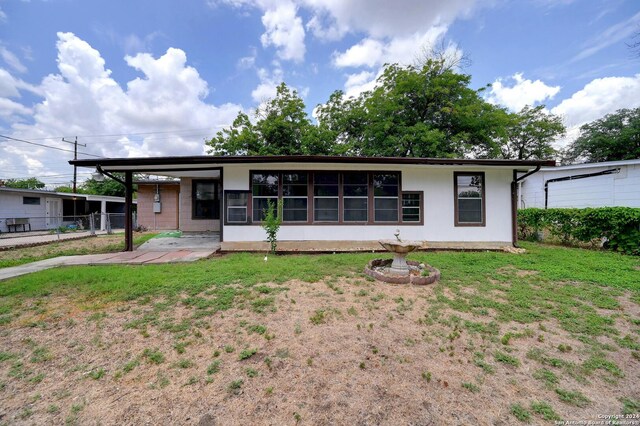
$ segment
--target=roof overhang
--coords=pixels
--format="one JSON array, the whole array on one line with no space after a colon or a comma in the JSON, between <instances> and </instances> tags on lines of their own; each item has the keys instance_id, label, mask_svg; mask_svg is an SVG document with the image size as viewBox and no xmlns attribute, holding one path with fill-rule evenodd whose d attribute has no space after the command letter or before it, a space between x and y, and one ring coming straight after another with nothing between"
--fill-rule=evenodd
<instances>
[{"instance_id":1,"label":"roof overhang","mask_svg":"<svg viewBox=\"0 0 640 426\"><path fill-rule=\"evenodd\" d=\"M81 167L93 167L100 166L103 170L111 172L123 172L130 171L138 173L146 173L179 176L191 176L205 173L220 169L226 165L241 164L262 164L273 163L306 164L312 163L321 164L340 164L381 165L448 166L475 166L517 169L523 168L527 169L540 166L555 166L555 160L515 160L481 159L437 158L387 157L359 157L337 156L297 155L295 156L183 156L161 157L85 159L71 161L68 163Z\"/></svg>"}]
</instances>

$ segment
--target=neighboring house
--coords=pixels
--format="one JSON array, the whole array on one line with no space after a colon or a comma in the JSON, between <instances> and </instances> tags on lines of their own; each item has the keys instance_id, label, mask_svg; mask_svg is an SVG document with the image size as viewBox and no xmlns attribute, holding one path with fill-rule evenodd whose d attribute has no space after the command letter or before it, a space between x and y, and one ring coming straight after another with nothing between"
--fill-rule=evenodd
<instances>
[{"instance_id":1,"label":"neighboring house","mask_svg":"<svg viewBox=\"0 0 640 426\"><path fill-rule=\"evenodd\" d=\"M396 229L400 230L401 238L427 241L431 247L492 248L514 244L517 201L516 178L535 168L554 165L553 161L401 158L313 156L194 156L108 159L84 159L69 162L78 166L95 168L108 175L112 172L124 172L127 193L125 200L131 197L133 185L132 173L163 175L180 179L178 222L182 231L218 231L223 250L262 249L265 235L261 220L268 201L283 200L283 222L278 234L279 243L303 250L343 247L369 249L377 247L377 239L392 238ZM126 250L133 250L131 227L126 227ZM167 208L164 188L159 186L162 213Z\"/></svg>"},{"instance_id":2,"label":"neighboring house","mask_svg":"<svg viewBox=\"0 0 640 426\"><path fill-rule=\"evenodd\" d=\"M65 193L49 191L0 187L0 232L13 231L15 227L10 224L14 223L27 222L25 229L38 230L54 229L60 226L73 224L81 217L94 213L98 213L96 226L104 229L106 222L104 215L110 213L121 215L115 217L111 227L122 227L124 223L123 219L125 203L123 197L117 197L82 194ZM22 226L16 229L23 230Z\"/></svg>"},{"instance_id":3,"label":"neighboring house","mask_svg":"<svg viewBox=\"0 0 640 426\"><path fill-rule=\"evenodd\" d=\"M577 208L615 206L640 207L640 159L595 163L591 163L554 167L544 167L537 173L528 177L520 182L519 200L518 207L523 208L535 207L540 208Z\"/></svg>"}]
</instances>

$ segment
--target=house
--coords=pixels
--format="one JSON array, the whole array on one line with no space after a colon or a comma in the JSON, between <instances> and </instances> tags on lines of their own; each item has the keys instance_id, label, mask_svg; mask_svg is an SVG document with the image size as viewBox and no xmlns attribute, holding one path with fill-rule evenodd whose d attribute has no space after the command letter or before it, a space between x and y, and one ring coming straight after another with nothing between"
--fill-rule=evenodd
<instances>
[{"instance_id":1,"label":"house","mask_svg":"<svg viewBox=\"0 0 640 426\"><path fill-rule=\"evenodd\" d=\"M543 166L554 166L554 161L316 156L184 156L175 157L84 159L69 162L74 165L93 168L112 177L114 172L125 173L124 185L127 189L125 218L131 223L130 205L134 173L161 175L179 179L178 200L173 199L168 186L159 186L160 214L165 211L167 196L177 218L173 217L169 222L177 223L183 231L212 231L218 233L223 250L256 250L264 248L265 233L260 224L268 203L281 199L283 203L283 222L278 235L279 247L293 250L337 250L341 248L376 249L378 239L392 237L396 229L400 230L402 239L426 240L431 247L480 248L495 248L516 243L517 182ZM126 226L126 250L132 250L131 226Z\"/></svg>"},{"instance_id":2,"label":"house","mask_svg":"<svg viewBox=\"0 0 640 426\"><path fill-rule=\"evenodd\" d=\"M535 207L540 208L574 208L622 206L640 208L640 159L630 160L579 164L555 167L542 167L539 173L530 176L520 182L519 208Z\"/></svg>"},{"instance_id":3,"label":"house","mask_svg":"<svg viewBox=\"0 0 640 426\"><path fill-rule=\"evenodd\" d=\"M44 230L53 229L65 225L75 225L78 220L83 220L83 226L89 226L85 218L91 213L98 213L95 226L100 229L106 229L106 215L110 216L112 228L124 227L124 217L125 203L123 197L116 197L96 195L67 193L50 191L0 187L0 232L7 232L21 230Z\"/></svg>"}]
</instances>

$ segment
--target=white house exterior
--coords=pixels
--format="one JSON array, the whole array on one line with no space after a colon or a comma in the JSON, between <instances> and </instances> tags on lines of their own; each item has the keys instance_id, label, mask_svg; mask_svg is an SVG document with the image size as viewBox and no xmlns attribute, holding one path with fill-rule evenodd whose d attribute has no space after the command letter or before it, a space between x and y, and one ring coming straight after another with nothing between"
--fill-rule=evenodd
<instances>
[{"instance_id":1,"label":"white house exterior","mask_svg":"<svg viewBox=\"0 0 640 426\"><path fill-rule=\"evenodd\" d=\"M580 164L555 167L543 167L539 172L524 179L520 184L518 208L576 208L616 206L633 207L640 207L640 159L632 160Z\"/></svg>"},{"instance_id":2,"label":"white house exterior","mask_svg":"<svg viewBox=\"0 0 640 426\"><path fill-rule=\"evenodd\" d=\"M279 245L293 249L308 250L316 247L330 249L344 245L366 249L377 246L376 240L392 237L397 228L402 238L421 240L434 247L471 248L494 248L515 243L516 177L541 166L555 164L547 161L345 157L313 156L228 157L199 156L195 157L173 157L77 160L71 163L79 166L94 167L106 173L123 172L130 178L133 173L159 174L180 179L178 222L181 228L219 232L223 250L263 249L265 233L260 220L268 201L283 200L283 221L278 236Z\"/></svg>"},{"instance_id":3,"label":"white house exterior","mask_svg":"<svg viewBox=\"0 0 640 426\"><path fill-rule=\"evenodd\" d=\"M64 193L60 192L0 187L0 232L9 232L17 229L9 225L15 219L29 219L25 229L38 230L54 229L64 224L74 223L74 216L81 216L90 213L101 213L101 217L108 213L124 213L124 198L98 195ZM98 222L104 227L105 219Z\"/></svg>"}]
</instances>

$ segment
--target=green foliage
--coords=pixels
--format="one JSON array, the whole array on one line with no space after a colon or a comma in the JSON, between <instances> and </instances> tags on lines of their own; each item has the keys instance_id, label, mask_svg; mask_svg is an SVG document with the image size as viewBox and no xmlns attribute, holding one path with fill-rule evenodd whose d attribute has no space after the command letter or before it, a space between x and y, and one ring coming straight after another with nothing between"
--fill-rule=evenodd
<instances>
[{"instance_id":1,"label":"green foliage","mask_svg":"<svg viewBox=\"0 0 640 426\"><path fill-rule=\"evenodd\" d=\"M289 88L284 82L277 87L275 97L263 103L255 112L254 123L247 114L240 112L230 127L221 131L205 144L209 146L208 152L217 155L290 155L303 154L310 155L335 154L334 147L334 137L325 127L313 125L307 116L304 103L296 91Z\"/></svg>"},{"instance_id":2,"label":"green foliage","mask_svg":"<svg viewBox=\"0 0 640 426\"><path fill-rule=\"evenodd\" d=\"M239 360L245 360L250 358L257 353L257 349L253 348L247 348L240 352L239 356Z\"/></svg>"},{"instance_id":3,"label":"green foliage","mask_svg":"<svg viewBox=\"0 0 640 426\"><path fill-rule=\"evenodd\" d=\"M505 353L500 351L496 351L494 354L494 358L499 362L516 367L520 367L520 361L516 358Z\"/></svg>"},{"instance_id":4,"label":"green foliage","mask_svg":"<svg viewBox=\"0 0 640 426\"><path fill-rule=\"evenodd\" d=\"M615 251L636 255L640 254L640 209L624 207L604 207L600 208L570 209L557 208L549 209L523 209L518 211L518 224L519 238L526 239L533 239L539 231L546 231L566 244L577 243L587 243L606 238L605 247Z\"/></svg>"},{"instance_id":5,"label":"green foliage","mask_svg":"<svg viewBox=\"0 0 640 426\"><path fill-rule=\"evenodd\" d=\"M519 113L511 113L486 101L482 95L483 89L475 90L470 87L471 76L457 72L446 57L435 55L418 65L403 66L396 64L386 65L374 88L355 97L348 97L340 90L334 92L325 103L316 107L317 124L313 124L306 113L304 103L295 90L281 82L274 98L266 101L256 110L254 118L240 112L230 127L221 131L207 143L209 153L220 155L328 155L418 157L460 157L471 155L480 158L549 158L555 153L550 144L553 139L565 132L560 117L544 112L544 106L526 107Z\"/></svg>"},{"instance_id":6,"label":"green foliage","mask_svg":"<svg viewBox=\"0 0 640 426\"><path fill-rule=\"evenodd\" d=\"M160 364L164 362L165 359L164 354L157 349L153 349L153 350L147 348L143 352L142 356L150 363L156 364Z\"/></svg>"},{"instance_id":7,"label":"green foliage","mask_svg":"<svg viewBox=\"0 0 640 426\"><path fill-rule=\"evenodd\" d=\"M600 119L582 126L580 136L569 146L565 155L565 162L580 160L587 162L600 162L633 159L640 158L640 108L633 109L621 109Z\"/></svg>"},{"instance_id":8,"label":"green foliage","mask_svg":"<svg viewBox=\"0 0 640 426\"><path fill-rule=\"evenodd\" d=\"M535 107L525 106L519 113L510 115L510 119L507 125L506 133L506 140L501 149L503 159L546 159L553 158L556 152L551 144L557 138L565 134L565 129L561 117L545 112L545 105L540 105Z\"/></svg>"},{"instance_id":9,"label":"green foliage","mask_svg":"<svg viewBox=\"0 0 640 426\"><path fill-rule=\"evenodd\" d=\"M278 199L277 203L274 207L274 203L269 199L267 207L264 212L264 216L262 226L267 235L267 240L270 244L270 252L275 255L277 247L277 235L282 222L282 217L283 203L282 199Z\"/></svg>"},{"instance_id":10,"label":"green foliage","mask_svg":"<svg viewBox=\"0 0 640 426\"><path fill-rule=\"evenodd\" d=\"M88 194L124 197L125 195L125 186L107 176L105 176L103 181L99 182L92 178L85 181L80 187L80 192ZM119 179L124 180L124 173L114 173Z\"/></svg>"},{"instance_id":11,"label":"green foliage","mask_svg":"<svg viewBox=\"0 0 640 426\"><path fill-rule=\"evenodd\" d=\"M561 419L555 412L551 406L547 403L543 401L536 402L531 402L531 410L535 413L541 416L544 420L551 421L560 421Z\"/></svg>"},{"instance_id":12,"label":"green foliage","mask_svg":"<svg viewBox=\"0 0 640 426\"><path fill-rule=\"evenodd\" d=\"M581 408L587 406L591 401L579 391L572 391L564 390L560 388L556 388L556 394L559 396L560 400L570 405L573 405Z\"/></svg>"},{"instance_id":13,"label":"green foliage","mask_svg":"<svg viewBox=\"0 0 640 426\"><path fill-rule=\"evenodd\" d=\"M525 408L522 405L518 404L512 404L510 407L510 411L512 415L513 415L519 420L523 422L529 422L531 419L531 413Z\"/></svg>"},{"instance_id":14,"label":"green foliage","mask_svg":"<svg viewBox=\"0 0 640 426\"><path fill-rule=\"evenodd\" d=\"M9 179L4 182L5 186L9 188L28 189L34 190L41 189L45 187L44 183L38 179L34 177L30 178L24 179Z\"/></svg>"},{"instance_id":15,"label":"green foliage","mask_svg":"<svg viewBox=\"0 0 640 426\"><path fill-rule=\"evenodd\" d=\"M429 59L420 66L387 65L378 79L374 90L362 92L357 98L346 98L341 91L335 92L326 104L317 107L318 122L334 132L340 145L346 146L348 155L410 157L459 157L472 152L479 157L496 157L500 151L497 142L505 133L509 115L505 110L490 104L483 99L480 92L469 88L471 76L457 73L442 60Z\"/></svg>"}]
</instances>

